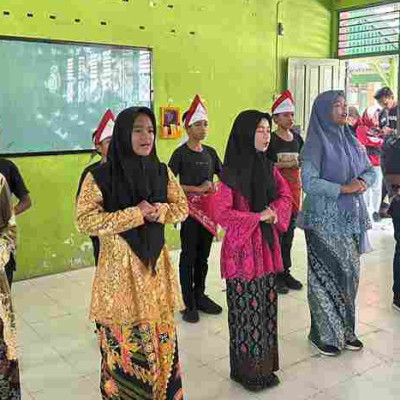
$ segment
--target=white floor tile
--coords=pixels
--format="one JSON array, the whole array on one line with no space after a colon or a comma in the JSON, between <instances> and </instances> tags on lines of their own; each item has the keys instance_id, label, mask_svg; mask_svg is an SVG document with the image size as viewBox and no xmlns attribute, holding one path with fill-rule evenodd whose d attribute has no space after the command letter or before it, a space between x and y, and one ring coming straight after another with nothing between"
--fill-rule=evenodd
<instances>
[{"instance_id":1,"label":"white floor tile","mask_svg":"<svg viewBox=\"0 0 400 400\"><path fill-rule=\"evenodd\" d=\"M188 324L182 321L180 313L176 316L185 398L189 400L238 400L242 399L267 400L289 399L294 400L385 400L398 399L400 391L400 313L396 313L391 307L392 297L391 289L392 281L393 233L389 223L385 222L373 231L372 240L375 251L363 257L358 305L358 317L357 332L365 344L365 349L359 353L345 352L338 358L321 357L307 340L310 322L307 300L306 259L304 236L300 230L295 238L292 274L305 284L303 290L279 296L278 314L280 358L281 370L278 374L282 382L278 387L255 394L247 392L238 384L230 380L229 345L225 284L220 278L219 254L221 243L215 243L211 253L207 293L225 309L220 316L201 315L199 324ZM100 399L99 386L100 355L93 325L88 319L88 312L94 268L87 268L61 274L15 283L13 287L14 306L17 312L17 323L24 400L56 399L61 400ZM180 251L173 251L171 255L177 269Z\"/></svg>"}]
</instances>

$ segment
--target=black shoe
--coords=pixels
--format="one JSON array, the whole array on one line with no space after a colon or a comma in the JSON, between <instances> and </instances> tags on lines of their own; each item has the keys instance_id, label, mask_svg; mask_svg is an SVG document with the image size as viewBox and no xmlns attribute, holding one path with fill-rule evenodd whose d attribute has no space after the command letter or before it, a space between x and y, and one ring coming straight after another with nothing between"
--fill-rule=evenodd
<instances>
[{"instance_id":1,"label":"black shoe","mask_svg":"<svg viewBox=\"0 0 400 400\"><path fill-rule=\"evenodd\" d=\"M381 218L378 212L374 212L372 215L372 218L374 222L380 222L381 220Z\"/></svg>"},{"instance_id":2,"label":"black shoe","mask_svg":"<svg viewBox=\"0 0 400 400\"><path fill-rule=\"evenodd\" d=\"M290 273L286 275L285 276L285 282L288 289L295 290L301 290L303 287L303 285L299 280L295 279Z\"/></svg>"},{"instance_id":3,"label":"black shoe","mask_svg":"<svg viewBox=\"0 0 400 400\"><path fill-rule=\"evenodd\" d=\"M360 351L364 346L362 342L360 340L356 339L352 341L347 341L345 345L345 347L347 350L356 351Z\"/></svg>"},{"instance_id":4,"label":"black shoe","mask_svg":"<svg viewBox=\"0 0 400 400\"><path fill-rule=\"evenodd\" d=\"M276 387L280 382L279 378L273 373L267 377L258 378L254 381L249 380L231 373L230 378L236 382L240 384L246 389L252 392L258 392L268 388Z\"/></svg>"},{"instance_id":5,"label":"black shoe","mask_svg":"<svg viewBox=\"0 0 400 400\"><path fill-rule=\"evenodd\" d=\"M330 356L332 357L340 355L341 352L337 347L328 345L317 345L314 341L310 339L312 345L317 348L320 353L326 356Z\"/></svg>"},{"instance_id":6,"label":"black shoe","mask_svg":"<svg viewBox=\"0 0 400 400\"><path fill-rule=\"evenodd\" d=\"M199 314L197 310L195 309L185 309L182 313L182 317L183 321L190 323L197 323L199 320Z\"/></svg>"},{"instance_id":7,"label":"black shoe","mask_svg":"<svg viewBox=\"0 0 400 400\"><path fill-rule=\"evenodd\" d=\"M396 311L400 311L400 295L395 294L393 300L393 307Z\"/></svg>"},{"instance_id":8,"label":"black shoe","mask_svg":"<svg viewBox=\"0 0 400 400\"><path fill-rule=\"evenodd\" d=\"M247 390L253 392L258 392L264 389L264 387L262 383L256 383L231 373L230 378L241 385Z\"/></svg>"},{"instance_id":9,"label":"black shoe","mask_svg":"<svg viewBox=\"0 0 400 400\"><path fill-rule=\"evenodd\" d=\"M196 303L197 309L207 314L216 315L217 315L222 313L222 307L221 307L211 299L207 296L203 294L196 299Z\"/></svg>"},{"instance_id":10,"label":"black shoe","mask_svg":"<svg viewBox=\"0 0 400 400\"><path fill-rule=\"evenodd\" d=\"M286 281L282 275L277 275L276 280L276 289L277 293L282 294L287 294L289 291L289 289L286 283Z\"/></svg>"},{"instance_id":11,"label":"black shoe","mask_svg":"<svg viewBox=\"0 0 400 400\"><path fill-rule=\"evenodd\" d=\"M264 388L271 388L276 386L279 385L280 381L279 377L275 374L274 373L270 373L272 374L270 375L265 379Z\"/></svg>"},{"instance_id":12,"label":"black shoe","mask_svg":"<svg viewBox=\"0 0 400 400\"><path fill-rule=\"evenodd\" d=\"M390 215L388 214L389 206L387 203L382 203L382 204L379 211L379 215L381 219L390 218Z\"/></svg>"}]
</instances>

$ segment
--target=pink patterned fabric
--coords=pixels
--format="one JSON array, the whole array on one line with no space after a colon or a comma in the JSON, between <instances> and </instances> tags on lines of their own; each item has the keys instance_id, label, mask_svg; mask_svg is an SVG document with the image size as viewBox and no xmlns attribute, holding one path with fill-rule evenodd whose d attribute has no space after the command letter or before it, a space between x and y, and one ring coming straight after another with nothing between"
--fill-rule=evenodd
<instances>
[{"instance_id":1,"label":"pink patterned fabric","mask_svg":"<svg viewBox=\"0 0 400 400\"><path fill-rule=\"evenodd\" d=\"M249 202L238 192L221 183L214 200L213 209L214 219L226 231L221 252L221 269L222 277L226 279L240 278L247 280L256 279L268 274L283 271L283 266L279 241L280 234L286 231L289 225L292 211L292 199L288 185L275 168L274 175L277 191L277 199L269 206L277 213L279 221L273 226L274 246L272 250L262 237L259 214L250 211Z\"/></svg>"},{"instance_id":2,"label":"pink patterned fabric","mask_svg":"<svg viewBox=\"0 0 400 400\"><path fill-rule=\"evenodd\" d=\"M189 195L187 196L189 208L189 215L196 220L201 224L215 237L219 236L218 235L217 225L212 218L212 206L214 194L208 195Z\"/></svg>"}]
</instances>

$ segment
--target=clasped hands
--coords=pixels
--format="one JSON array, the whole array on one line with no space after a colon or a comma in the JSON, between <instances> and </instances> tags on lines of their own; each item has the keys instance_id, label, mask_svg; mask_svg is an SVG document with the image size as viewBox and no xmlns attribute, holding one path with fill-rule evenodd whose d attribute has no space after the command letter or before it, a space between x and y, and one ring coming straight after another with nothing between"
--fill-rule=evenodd
<instances>
[{"instance_id":1,"label":"clasped hands","mask_svg":"<svg viewBox=\"0 0 400 400\"><path fill-rule=\"evenodd\" d=\"M267 208L267 209L261 212L260 215L260 221L263 222L272 224L276 224L278 221L278 217L276 212L270 208Z\"/></svg>"},{"instance_id":2,"label":"clasped hands","mask_svg":"<svg viewBox=\"0 0 400 400\"><path fill-rule=\"evenodd\" d=\"M364 193L367 189L367 186L365 181L359 178L354 180L348 184L341 187L340 192L343 194L360 194Z\"/></svg>"},{"instance_id":3,"label":"clasped hands","mask_svg":"<svg viewBox=\"0 0 400 400\"><path fill-rule=\"evenodd\" d=\"M208 195L216 193L217 189L217 183L214 183L210 181L206 180L199 186L198 185L199 191L199 193L202 194Z\"/></svg>"},{"instance_id":4,"label":"clasped hands","mask_svg":"<svg viewBox=\"0 0 400 400\"><path fill-rule=\"evenodd\" d=\"M144 219L149 222L158 222L161 216L161 209L162 203L157 203L151 204L145 200L142 200L137 206L140 210Z\"/></svg>"}]
</instances>

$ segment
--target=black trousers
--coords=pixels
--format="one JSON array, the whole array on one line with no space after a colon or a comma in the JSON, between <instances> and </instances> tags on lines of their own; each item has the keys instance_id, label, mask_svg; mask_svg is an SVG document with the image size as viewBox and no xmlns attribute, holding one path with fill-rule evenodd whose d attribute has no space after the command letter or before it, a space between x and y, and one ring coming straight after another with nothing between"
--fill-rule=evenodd
<instances>
[{"instance_id":1,"label":"black trousers","mask_svg":"<svg viewBox=\"0 0 400 400\"><path fill-rule=\"evenodd\" d=\"M395 217L397 218L393 218L394 232L394 236L396 244L395 249L395 251L393 263L393 292L396 294L400 295L400 217Z\"/></svg>"},{"instance_id":2,"label":"black trousers","mask_svg":"<svg viewBox=\"0 0 400 400\"><path fill-rule=\"evenodd\" d=\"M284 274L289 274L292 263L291 254L293 243L294 238L294 234L296 226L297 214L293 214L287 231L281 235L280 242L281 248L281 252L284 268Z\"/></svg>"},{"instance_id":3,"label":"black trousers","mask_svg":"<svg viewBox=\"0 0 400 400\"><path fill-rule=\"evenodd\" d=\"M9 262L5 265L5 270L6 274L10 289L12 285L14 272L16 269L16 263L15 259L14 254L11 253Z\"/></svg>"},{"instance_id":4,"label":"black trousers","mask_svg":"<svg viewBox=\"0 0 400 400\"><path fill-rule=\"evenodd\" d=\"M208 260L213 239L213 235L198 222L189 216L182 224L180 233L181 243L180 266L179 264L180 274L180 282L185 306L190 309L194 309L196 298L205 293L205 286L208 269Z\"/></svg>"}]
</instances>

